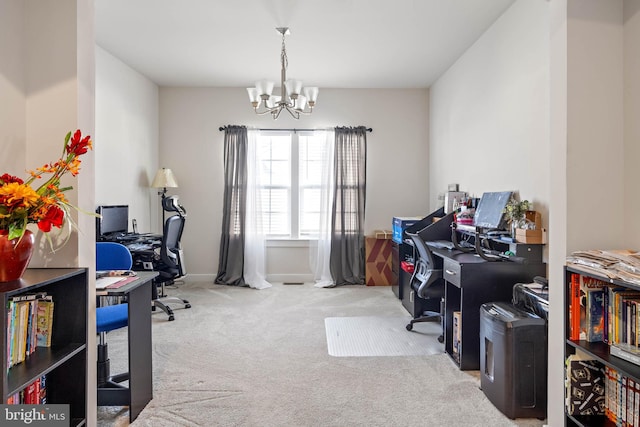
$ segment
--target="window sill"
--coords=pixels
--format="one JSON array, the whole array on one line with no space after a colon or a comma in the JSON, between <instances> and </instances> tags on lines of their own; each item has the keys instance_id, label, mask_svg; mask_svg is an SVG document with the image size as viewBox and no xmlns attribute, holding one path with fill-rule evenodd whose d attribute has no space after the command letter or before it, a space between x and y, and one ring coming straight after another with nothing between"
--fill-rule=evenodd
<instances>
[{"instance_id":1,"label":"window sill","mask_svg":"<svg viewBox=\"0 0 640 427\"><path fill-rule=\"evenodd\" d=\"M310 239L266 239L266 247L276 247L280 248L291 247L309 247Z\"/></svg>"}]
</instances>

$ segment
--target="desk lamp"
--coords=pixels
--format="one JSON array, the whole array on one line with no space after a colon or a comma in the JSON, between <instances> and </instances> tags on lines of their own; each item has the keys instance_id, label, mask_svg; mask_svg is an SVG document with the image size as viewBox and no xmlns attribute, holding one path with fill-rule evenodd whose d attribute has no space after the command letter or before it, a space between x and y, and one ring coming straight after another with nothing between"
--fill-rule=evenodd
<instances>
[{"instance_id":1,"label":"desk lamp","mask_svg":"<svg viewBox=\"0 0 640 427\"><path fill-rule=\"evenodd\" d=\"M162 227L164 227L165 215L164 209L162 207L162 201L166 196L167 188L177 188L178 184L176 179L171 169L167 168L160 168L157 172L151 185L152 188L161 188L162 190L157 192L161 197L162 223Z\"/></svg>"}]
</instances>

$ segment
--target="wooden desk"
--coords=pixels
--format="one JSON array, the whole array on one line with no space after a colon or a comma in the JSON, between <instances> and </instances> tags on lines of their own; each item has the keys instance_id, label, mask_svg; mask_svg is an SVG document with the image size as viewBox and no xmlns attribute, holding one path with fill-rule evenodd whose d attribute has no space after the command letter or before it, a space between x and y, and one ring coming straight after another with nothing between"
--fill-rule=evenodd
<instances>
[{"instance_id":1,"label":"wooden desk","mask_svg":"<svg viewBox=\"0 0 640 427\"><path fill-rule=\"evenodd\" d=\"M542 263L521 264L508 261L488 262L474 253L464 253L456 250L438 249L432 249L437 265L442 261L443 274L445 281L445 317L444 322L445 350L452 358L461 370L476 370L480 369L479 344L480 308L483 303L498 301L512 301L513 286L517 283L531 283L534 276L546 276L546 264ZM461 311L461 347L459 353L455 353L453 347L453 311Z\"/></svg>"},{"instance_id":2,"label":"wooden desk","mask_svg":"<svg viewBox=\"0 0 640 427\"><path fill-rule=\"evenodd\" d=\"M137 272L138 279L134 281L115 289L106 289L95 292L99 296L125 296L128 301L128 359L129 387L121 389L109 388L97 388L97 406L129 406L130 422L134 421L153 396L152 359L152 337L151 322L152 280L159 274L155 272Z\"/></svg>"}]
</instances>

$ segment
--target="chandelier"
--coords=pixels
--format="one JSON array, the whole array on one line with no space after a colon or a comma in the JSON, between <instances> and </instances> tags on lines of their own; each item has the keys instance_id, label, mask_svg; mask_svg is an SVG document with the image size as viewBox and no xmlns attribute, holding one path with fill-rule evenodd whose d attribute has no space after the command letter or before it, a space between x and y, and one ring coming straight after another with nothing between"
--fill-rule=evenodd
<instances>
[{"instance_id":1,"label":"chandelier","mask_svg":"<svg viewBox=\"0 0 640 427\"><path fill-rule=\"evenodd\" d=\"M288 62L285 45L285 36L290 34L288 27L280 27L275 29L282 35L281 62L281 71L280 96L272 95L275 83L265 80L257 81L255 87L247 89L250 100L256 114L261 115L270 113L275 121L278 117L283 110L287 110L295 119L299 119L301 114L311 114L315 105L319 91L318 87L308 87L302 88L302 81L294 79L286 79L286 73Z\"/></svg>"}]
</instances>

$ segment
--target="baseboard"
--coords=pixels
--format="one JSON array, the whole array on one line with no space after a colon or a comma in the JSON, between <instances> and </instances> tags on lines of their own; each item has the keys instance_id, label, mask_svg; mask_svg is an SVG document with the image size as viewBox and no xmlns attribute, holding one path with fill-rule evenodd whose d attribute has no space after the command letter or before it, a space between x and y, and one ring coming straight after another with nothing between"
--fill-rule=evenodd
<instances>
[{"instance_id":1,"label":"baseboard","mask_svg":"<svg viewBox=\"0 0 640 427\"><path fill-rule=\"evenodd\" d=\"M280 283L296 283L300 282L307 283L313 282L313 275L309 274L271 274L266 276L267 282Z\"/></svg>"},{"instance_id":2,"label":"baseboard","mask_svg":"<svg viewBox=\"0 0 640 427\"><path fill-rule=\"evenodd\" d=\"M212 282L212 284L215 280L216 276L215 274L188 274L180 279L185 282Z\"/></svg>"},{"instance_id":3,"label":"baseboard","mask_svg":"<svg viewBox=\"0 0 640 427\"><path fill-rule=\"evenodd\" d=\"M267 275L266 280L269 282L279 283L290 282L296 283L297 282L302 282L307 283L314 282L312 274L270 274L272 275ZM187 274L187 275L179 280L186 282L215 282L216 274Z\"/></svg>"}]
</instances>

